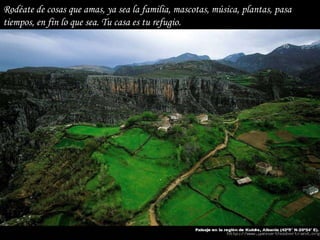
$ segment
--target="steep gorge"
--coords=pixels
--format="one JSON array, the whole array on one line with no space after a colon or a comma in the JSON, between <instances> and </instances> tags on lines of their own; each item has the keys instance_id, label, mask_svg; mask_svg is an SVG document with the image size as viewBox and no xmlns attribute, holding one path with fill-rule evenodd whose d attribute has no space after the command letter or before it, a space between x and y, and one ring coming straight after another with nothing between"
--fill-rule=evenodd
<instances>
[{"instance_id":1,"label":"steep gorge","mask_svg":"<svg viewBox=\"0 0 320 240\"><path fill-rule=\"evenodd\" d=\"M266 95L259 91L226 81L220 80L214 77L199 77L158 79L103 75L87 75L62 73L5 72L0 74L0 94L1 98L0 105L0 169L1 173L0 188L5 188L11 175L20 162L30 159L37 150L40 143L29 137L37 127L48 126L78 122L84 122L114 124L118 123L133 114L140 113L147 110L156 112L209 113L220 114L257 105L267 100Z\"/></svg>"}]
</instances>

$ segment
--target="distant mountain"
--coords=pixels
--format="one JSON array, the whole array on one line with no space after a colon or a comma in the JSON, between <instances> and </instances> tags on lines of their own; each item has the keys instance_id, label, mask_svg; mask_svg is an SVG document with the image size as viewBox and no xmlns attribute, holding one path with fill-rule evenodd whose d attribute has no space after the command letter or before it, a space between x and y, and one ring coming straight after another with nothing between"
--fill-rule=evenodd
<instances>
[{"instance_id":1,"label":"distant mountain","mask_svg":"<svg viewBox=\"0 0 320 240\"><path fill-rule=\"evenodd\" d=\"M175 57L168 58L166 59L162 59L157 61L156 64L162 64L173 63L177 63L189 61L195 61L210 60L210 57L206 55L202 55L202 56L190 53L185 53Z\"/></svg>"},{"instance_id":2,"label":"distant mountain","mask_svg":"<svg viewBox=\"0 0 320 240\"><path fill-rule=\"evenodd\" d=\"M27 67L16 68L7 70L7 72L14 73L12 72L17 73L27 72L30 73L45 73L50 72L50 73L66 71L68 70L70 71L69 69L57 67L46 66L40 67L33 67L25 66Z\"/></svg>"},{"instance_id":3,"label":"distant mountain","mask_svg":"<svg viewBox=\"0 0 320 240\"><path fill-rule=\"evenodd\" d=\"M71 69L78 70L89 71L101 73L112 74L114 71L114 69L106 66L87 65L78 65L76 66L72 66L68 68Z\"/></svg>"},{"instance_id":4,"label":"distant mountain","mask_svg":"<svg viewBox=\"0 0 320 240\"><path fill-rule=\"evenodd\" d=\"M41 75L42 74L54 74L63 75L68 74L80 76L84 77L86 76L95 74L96 75L106 74L107 73L96 72L92 72L92 71L79 68L73 68L53 67L49 66L37 67L30 67L29 66L25 67L12 69L10 69L5 72L10 73L28 73Z\"/></svg>"},{"instance_id":5,"label":"distant mountain","mask_svg":"<svg viewBox=\"0 0 320 240\"><path fill-rule=\"evenodd\" d=\"M199 76L207 76L212 74L221 73L230 73L239 74L244 73L243 71L233 67L227 66L229 65L222 64L217 61L211 60L204 60L200 61L188 61L177 63L155 64L151 65L135 66L129 65L118 67L114 73L114 75L121 76L133 76L156 77L176 77Z\"/></svg>"},{"instance_id":6,"label":"distant mountain","mask_svg":"<svg viewBox=\"0 0 320 240\"><path fill-rule=\"evenodd\" d=\"M229 55L223 59L224 61L235 62L241 57L245 56L245 54L241 52L242 53L237 53Z\"/></svg>"},{"instance_id":7,"label":"distant mountain","mask_svg":"<svg viewBox=\"0 0 320 240\"><path fill-rule=\"evenodd\" d=\"M190 53L185 53L178 56L152 61L148 61L139 63L127 64L123 65L119 65L114 68L116 70L119 68L130 66L142 66L159 64L178 63L189 61L195 61L210 60L210 57L206 55L202 55L202 56Z\"/></svg>"},{"instance_id":8,"label":"distant mountain","mask_svg":"<svg viewBox=\"0 0 320 240\"><path fill-rule=\"evenodd\" d=\"M298 46L290 44L285 44L275 49L271 52L265 55L259 53L241 56L234 61L234 57L228 58L229 56L219 61L222 63L250 72L255 72L259 70L266 69L275 69L283 71L287 73L293 74L297 75L300 71L320 65L320 40L309 45Z\"/></svg>"}]
</instances>

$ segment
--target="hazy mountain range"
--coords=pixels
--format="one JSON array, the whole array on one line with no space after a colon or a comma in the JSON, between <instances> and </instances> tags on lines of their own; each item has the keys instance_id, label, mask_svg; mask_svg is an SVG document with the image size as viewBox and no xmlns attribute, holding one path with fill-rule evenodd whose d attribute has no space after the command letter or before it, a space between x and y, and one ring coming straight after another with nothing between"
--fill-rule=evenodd
<instances>
[{"instance_id":1,"label":"hazy mountain range","mask_svg":"<svg viewBox=\"0 0 320 240\"><path fill-rule=\"evenodd\" d=\"M256 53L247 55L241 52L229 55L222 59L216 60L219 62L247 72L254 72L265 69L271 69L269 68L280 70L292 74L299 74L299 72L320 65L320 40L309 45L296 46L288 43L280 46L267 54ZM71 69L90 71L109 74L116 72L120 69L127 68L134 69L137 67L153 65L168 64L173 64L191 61L196 61L211 60L209 56L205 55L200 56L192 53L185 53L178 56L158 60L117 66L113 68L105 66L85 65L81 65L69 67Z\"/></svg>"}]
</instances>

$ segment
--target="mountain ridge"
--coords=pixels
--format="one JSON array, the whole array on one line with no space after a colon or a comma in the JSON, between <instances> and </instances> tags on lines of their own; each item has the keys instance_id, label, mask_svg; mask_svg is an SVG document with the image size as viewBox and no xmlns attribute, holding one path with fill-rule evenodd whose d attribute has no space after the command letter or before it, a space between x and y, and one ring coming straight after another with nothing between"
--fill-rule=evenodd
<instances>
[{"instance_id":1,"label":"mountain ridge","mask_svg":"<svg viewBox=\"0 0 320 240\"><path fill-rule=\"evenodd\" d=\"M254 72L265 69L274 69L283 71L290 74L298 75L300 71L306 70L306 69L314 67L320 64L320 41L316 41L308 45L301 45L299 46L288 43L282 45L276 48L270 52L266 54L257 53L246 55L240 57L235 61L229 61L228 59L224 59L220 60L220 62L239 69L250 72Z\"/></svg>"}]
</instances>

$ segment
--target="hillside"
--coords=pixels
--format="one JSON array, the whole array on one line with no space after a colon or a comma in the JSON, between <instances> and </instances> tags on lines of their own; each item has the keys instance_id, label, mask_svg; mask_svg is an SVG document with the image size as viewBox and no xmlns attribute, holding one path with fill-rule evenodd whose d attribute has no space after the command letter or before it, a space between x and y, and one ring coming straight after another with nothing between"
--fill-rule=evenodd
<instances>
[{"instance_id":1,"label":"hillside","mask_svg":"<svg viewBox=\"0 0 320 240\"><path fill-rule=\"evenodd\" d=\"M309 86L316 87L316 89L319 85L320 81L320 65L318 65L318 66L304 70L305 71L300 72L299 76L302 80L304 84Z\"/></svg>"},{"instance_id":2,"label":"hillside","mask_svg":"<svg viewBox=\"0 0 320 240\"><path fill-rule=\"evenodd\" d=\"M114 71L114 69L110 67L103 66L89 65L76 65L78 66L73 66L69 67L69 69L80 70L92 72L99 73L108 74L112 74Z\"/></svg>"},{"instance_id":3,"label":"hillside","mask_svg":"<svg viewBox=\"0 0 320 240\"><path fill-rule=\"evenodd\" d=\"M42 68L38 69L32 68L29 72L24 69L0 73L0 138L1 142L0 149L1 167L3 174L0 179L0 187L5 188L13 173L18 167L20 163L30 159L32 152L23 150L33 144L27 136L40 127L81 122L112 124L118 123L132 115L146 111L151 111L159 113L168 112L195 113L207 112L214 113L224 113L257 105L268 99L263 92L227 81L217 75L208 77L166 78L129 77L105 75L90 75L86 72L75 70L68 70L54 69L50 70Z\"/></svg>"},{"instance_id":4,"label":"hillside","mask_svg":"<svg viewBox=\"0 0 320 240\"><path fill-rule=\"evenodd\" d=\"M207 76L221 72L226 73L232 73L236 74L239 73L243 73L243 71L228 66L220 63L216 61L208 60L201 61L189 61L180 63L172 64L160 64L137 66L123 66L116 69L113 75L126 76L134 76L157 77L176 77L199 76Z\"/></svg>"},{"instance_id":5,"label":"hillside","mask_svg":"<svg viewBox=\"0 0 320 240\"><path fill-rule=\"evenodd\" d=\"M302 191L302 187L308 184L319 184L318 172L320 161L319 145L320 141L319 100L296 98L286 98L222 116L209 115L207 121L200 121L198 115L159 115L149 112L133 116L123 122L124 126L77 123L39 128L28 136L38 148L33 157L21 165L19 172L10 184L10 190L2 196L1 209L3 225L114 225L150 225L148 208L172 181L188 171L207 154L221 144L226 142L226 147L218 150L212 158L205 159L198 169L157 204L155 213L161 225L251 226L255 225L268 226L306 226L316 224L319 220L318 210L320 206L320 200L316 197L307 197ZM273 166L273 171L266 175L260 173L256 168L257 162L265 162ZM253 182L243 186L237 186L234 181L248 175ZM306 197L308 201L297 211L288 207L290 203L303 201ZM164 131L158 128L170 124L169 131Z\"/></svg>"}]
</instances>

